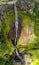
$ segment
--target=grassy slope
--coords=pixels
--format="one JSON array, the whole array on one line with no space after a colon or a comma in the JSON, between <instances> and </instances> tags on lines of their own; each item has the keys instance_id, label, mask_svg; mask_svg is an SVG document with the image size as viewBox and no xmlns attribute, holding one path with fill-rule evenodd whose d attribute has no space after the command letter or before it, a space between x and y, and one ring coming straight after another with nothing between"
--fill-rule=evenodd
<instances>
[{"instance_id":1,"label":"grassy slope","mask_svg":"<svg viewBox=\"0 0 39 65\"><path fill-rule=\"evenodd\" d=\"M27 32L27 28L25 27L30 24L32 26L32 28L34 28L35 21L34 18L31 18L31 16L30 15L24 14L20 12L19 15L21 17L22 20L22 25L23 25L23 27L22 30L26 33ZM21 39L21 38L19 38L19 40L18 41L17 47L20 47L20 45L23 46L23 47L26 46L26 44L28 45L27 43L24 43L24 38ZM33 42L34 40L31 40L31 42L30 43ZM34 30L33 30L33 34L34 34ZM27 40L27 37L26 37L26 40ZM21 51L22 51L23 49ZM21 36L20 37L21 37Z\"/></svg>"}]
</instances>

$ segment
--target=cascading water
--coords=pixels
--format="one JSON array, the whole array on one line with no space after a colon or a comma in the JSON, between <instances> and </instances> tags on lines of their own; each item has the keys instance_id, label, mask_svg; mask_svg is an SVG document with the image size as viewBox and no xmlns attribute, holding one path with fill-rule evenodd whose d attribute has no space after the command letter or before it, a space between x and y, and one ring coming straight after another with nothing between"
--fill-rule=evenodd
<instances>
[{"instance_id":1,"label":"cascading water","mask_svg":"<svg viewBox=\"0 0 39 65\"><path fill-rule=\"evenodd\" d=\"M16 44L17 39L18 35L18 31L17 33L18 29L18 13L16 5L16 3L14 4L15 12L15 29L16 33L15 44Z\"/></svg>"},{"instance_id":2,"label":"cascading water","mask_svg":"<svg viewBox=\"0 0 39 65\"><path fill-rule=\"evenodd\" d=\"M21 56L20 56L17 48L16 47L18 34L18 23L19 25L18 18L18 13L16 5L16 3L14 3L15 15L15 27L16 33L15 44L14 42L15 46L16 52L17 57L21 60L22 64L23 65L24 65L24 61Z\"/></svg>"}]
</instances>

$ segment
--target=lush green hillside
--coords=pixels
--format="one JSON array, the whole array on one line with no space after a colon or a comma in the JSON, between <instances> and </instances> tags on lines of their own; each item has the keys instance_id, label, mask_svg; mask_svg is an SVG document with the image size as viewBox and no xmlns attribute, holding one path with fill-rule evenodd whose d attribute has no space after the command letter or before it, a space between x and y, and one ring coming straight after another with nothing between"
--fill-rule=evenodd
<instances>
[{"instance_id":1,"label":"lush green hillside","mask_svg":"<svg viewBox=\"0 0 39 65\"><path fill-rule=\"evenodd\" d=\"M33 11L34 14L31 15L27 10L26 12L21 11L20 8L18 7L18 16L21 19L22 29L19 37L17 41L17 45L16 46L19 51L19 53L27 53L27 55L32 55L29 57L29 60L31 58L32 59L33 58L33 61L31 61L31 65L39 65L39 1L38 0L35 0L36 2L35 2L35 7ZM12 24L14 23L15 19L14 9L13 8L12 9L11 8L7 10L7 9L4 12L5 19L4 22L3 21L1 21L1 16L0 16L0 24L2 22L2 26L0 27L2 29L0 30L0 65L13 65L13 63L11 62L12 60L9 60L13 58L11 57L12 55L15 56L14 52L15 52L15 48L14 45L12 44L12 39L14 39L14 35L12 31L13 29L12 29ZM5 1L5 0L0 0L0 4L1 2ZM10 32L10 36L8 36L8 33ZM8 0L6 0L7 2ZM7 13L5 14L5 13ZM31 28L29 29L29 28ZM32 29L30 30L30 29ZM30 32L30 31L32 31ZM34 15L35 14L35 15ZM14 42L13 42L14 43ZM13 59L14 59L14 58Z\"/></svg>"}]
</instances>

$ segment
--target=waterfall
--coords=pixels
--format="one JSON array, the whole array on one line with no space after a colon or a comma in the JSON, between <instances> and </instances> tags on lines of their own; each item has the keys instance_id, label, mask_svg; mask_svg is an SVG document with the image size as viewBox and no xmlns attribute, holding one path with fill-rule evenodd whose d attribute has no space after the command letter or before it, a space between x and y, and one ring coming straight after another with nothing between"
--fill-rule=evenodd
<instances>
[{"instance_id":1,"label":"waterfall","mask_svg":"<svg viewBox=\"0 0 39 65\"><path fill-rule=\"evenodd\" d=\"M22 57L19 55L18 50L16 47L16 53L18 57L21 61L22 62L24 62L24 58L23 60Z\"/></svg>"},{"instance_id":2,"label":"waterfall","mask_svg":"<svg viewBox=\"0 0 39 65\"><path fill-rule=\"evenodd\" d=\"M18 23L19 25L18 18L18 13L16 5L16 3L14 3L15 15L15 27L16 33L15 44L14 42L15 46L16 52L17 57L21 60L22 64L23 65L24 65L24 60L20 55L17 48L16 47L18 34Z\"/></svg>"},{"instance_id":3,"label":"waterfall","mask_svg":"<svg viewBox=\"0 0 39 65\"><path fill-rule=\"evenodd\" d=\"M18 13L16 5L16 3L14 4L15 10L15 23L16 33L16 37L17 39L18 31L17 33L18 29Z\"/></svg>"},{"instance_id":4,"label":"waterfall","mask_svg":"<svg viewBox=\"0 0 39 65\"><path fill-rule=\"evenodd\" d=\"M16 5L16 3L14 4L15 14L15 26L16 34L15 43L15 45L17 40L18 34L18 13Z\"/></svg>"}]
</instances>

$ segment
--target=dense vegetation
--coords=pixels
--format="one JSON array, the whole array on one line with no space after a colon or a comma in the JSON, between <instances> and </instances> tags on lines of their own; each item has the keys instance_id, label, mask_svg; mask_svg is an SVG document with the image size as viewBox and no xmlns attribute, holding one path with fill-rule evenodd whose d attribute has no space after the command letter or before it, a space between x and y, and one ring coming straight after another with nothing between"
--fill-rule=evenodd
<instances>
[{"instance_id":1,"label":"dense vegetation","mask_svg":"<svg viewBox=\"0 0 39 65\"><path fill-rule=\"evenodd\" d=\"M35 65L39 65L39 1L37 0L35 0L36 5L35 3L34 13L37 14L35 16L30 14L29 12L25 12L27 13L21 12L18 8L18 15L22 20L22 24L23 28L22 29L25 33L27 31L26 27L29 23L32 27L33 29L33 31L32 31L35 36L35 38L30 40L27 44L24 43L24 39L21 38L21 35L17 43L16 47L18 48L19 52L20 53L24 53L24 52L32 55L31 60L33 56L33 59L32 64ZM13 9L11 10L12 9L6 11L6 16L4 22L5 23L2 23L0 34L0 65L12 65L14 64L10 61L10 57L13 53L14 55L15 48L13 44L12 43L11 39L9 39L7 38L8 32L11 30L11 26L13 22L14 24L15 15ZM0 3L3 1L5 0L0 0ZM14 37L13 36L13 38L14 38Z\"/></svg>"}]
</instances>

